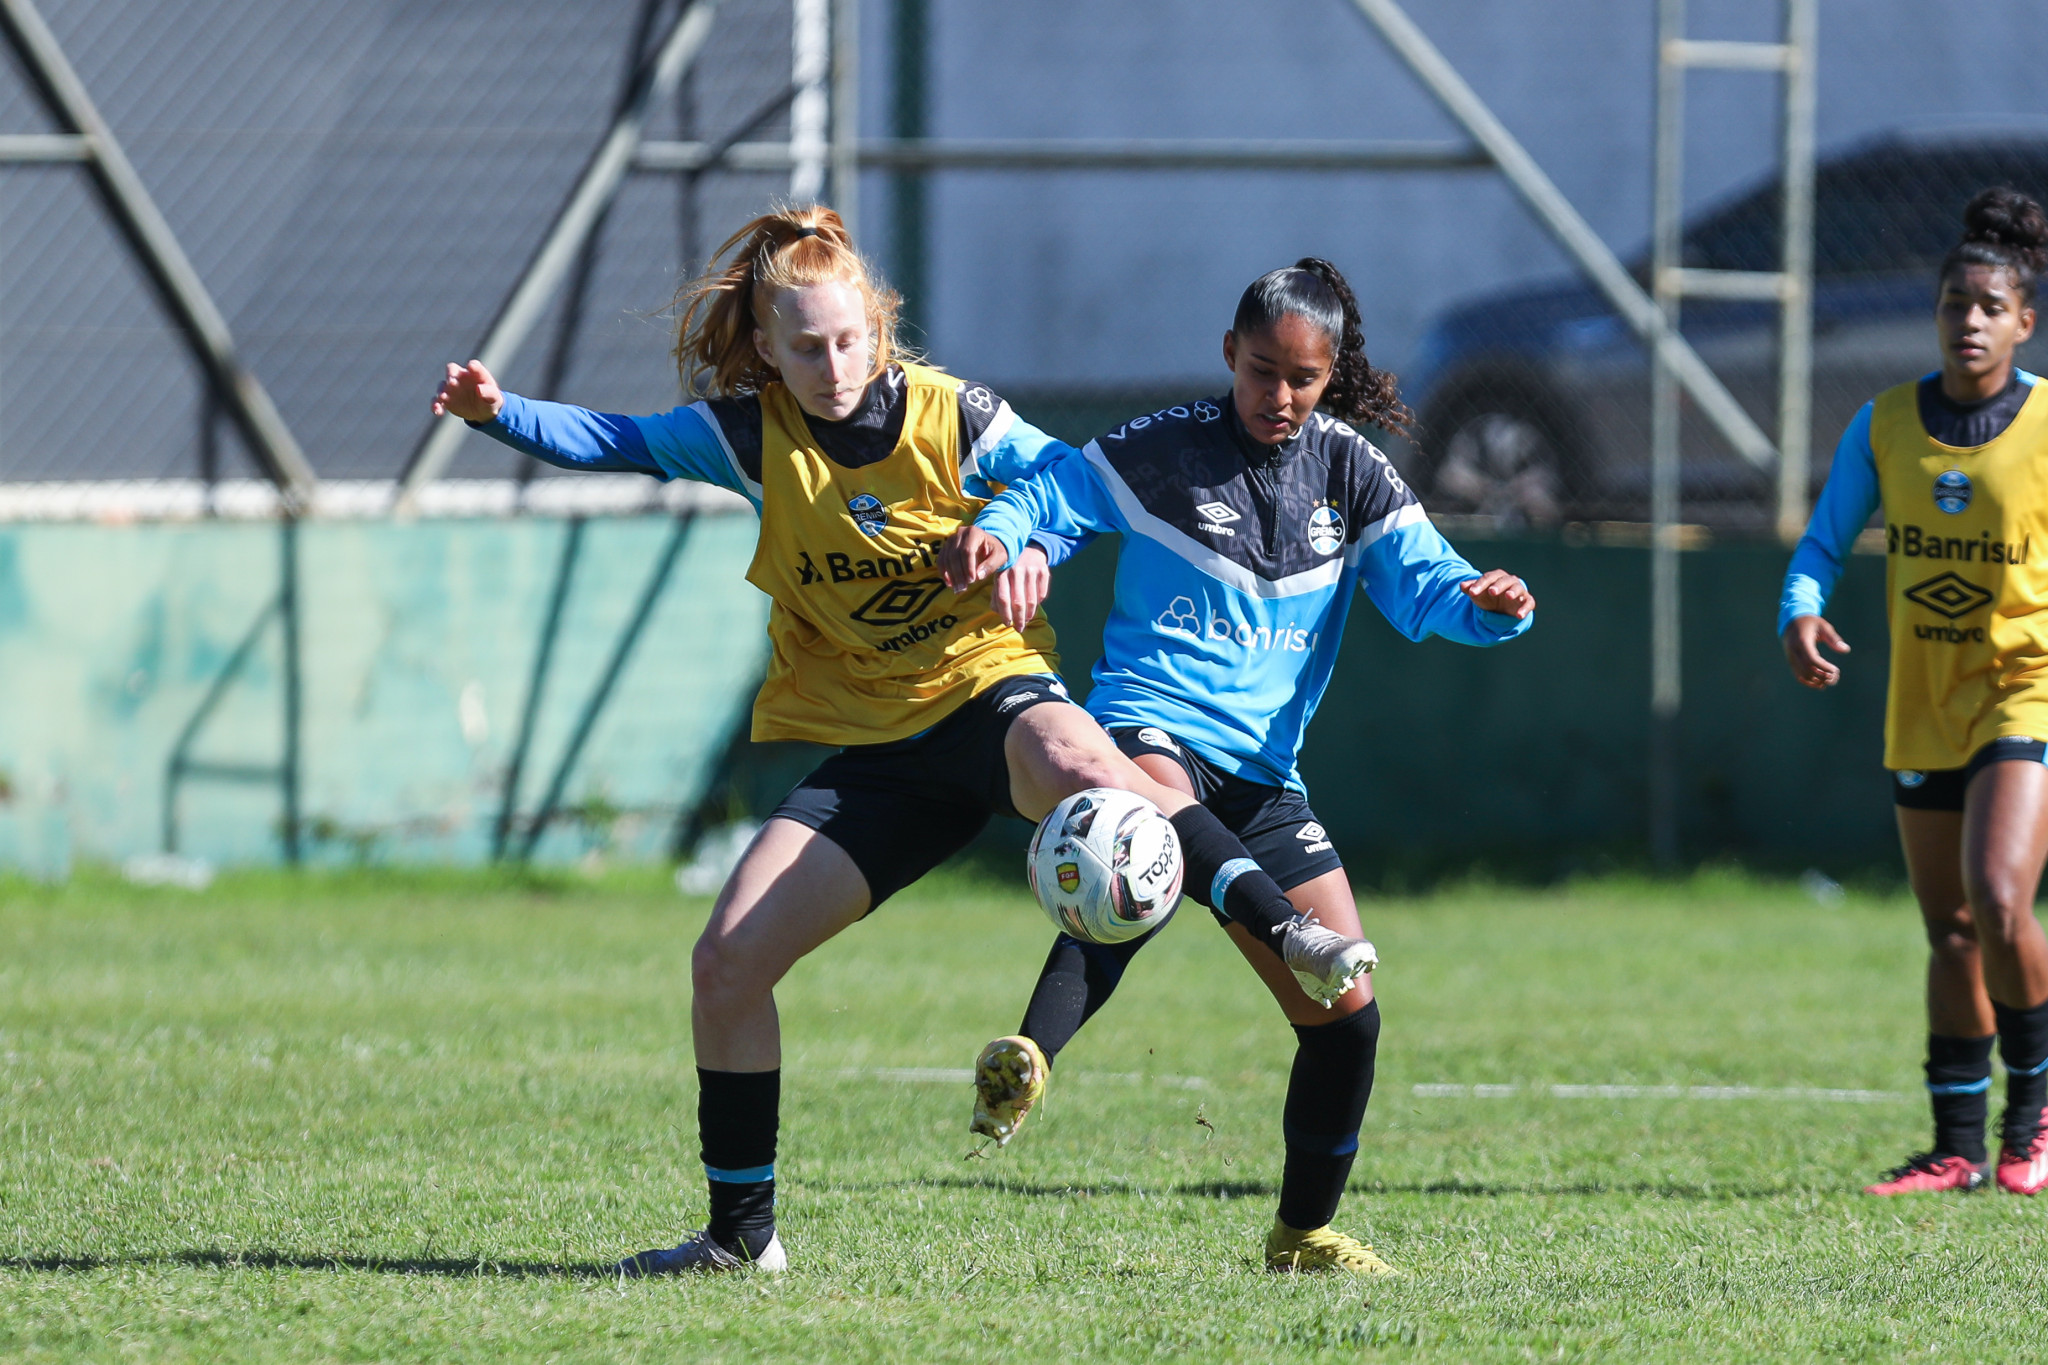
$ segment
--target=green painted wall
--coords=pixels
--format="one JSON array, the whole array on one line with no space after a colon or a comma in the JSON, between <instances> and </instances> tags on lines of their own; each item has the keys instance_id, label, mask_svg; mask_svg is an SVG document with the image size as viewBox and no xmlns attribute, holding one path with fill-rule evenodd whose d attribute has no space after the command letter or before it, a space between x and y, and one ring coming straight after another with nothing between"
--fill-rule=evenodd
<instances>
[{"instance_id":1,"label":"green painted wall","mask_svg":"<svg viewBox=\"0 0 2048 1365\"><path fill-rule=\"evenodd\" d=\"M323 859L474 861L484 857L566 523L527 520L309 523L300 529L304 677L303 810ZM76 858L114 860L158 848L165 763L178 733L278 582L280 530L267 524L13 525L0 531L0 865L51 875ZM622 854L648 856L664 847L678 807L694 805L765 657L765 599L742 581L758 523L749 515L700 516L671 581L567 792L571 804L595 799L623 813L595 828L568 826L548 836L541 854L559 860L606 839ZM664 517L590 521L523 787L532 806L670 530ZM265 861L281 855L276 789L193 783L182 799L185 850L223 862ZM273 633L205 730L195 753L210 760L274 764L281 750L281 656Z\"/></svg>"},{"instance_id":2,"label":"green painted wall","mask_svg":"<svg viewBox=\"0 0 2048 1365\"><path fill-rule=\"evenodd\" d=\"M1475 563L1523 573L1542 601L1535 631L1494 651L1404 641L1361 603L1303 761L1312 800L1362 879L1486 863L1553 873L1640 853L1646 837L1647 556L1639 550L1492 539L1462 546ZM301 529L305 678L303 808L320 858L471 862L483 858L566 525L529 520L311 523ZM51 875L76 858L117 860L158 847L165 763L176 735L277 583L279 532L272 525L16 525L0 532L0 864ZM1879 558L1852 560L1834 618L1855 646L1843 687L1815 696L1789 682L1770 633L1783 552L1738 545L1685 554L1684 830L1688 854L1844 870L1897 861L1880 755L1885 646ZM548 836L541 854L560 861L603 841L624 856L657 856L679 812L703 797L762 813L819 753L805 746L726 746L764 662L765 599L743 581L757 523L728 515L702 517L568 794L621 812L595 829L569 823ZM627 517L590 522L523 790L530 810L660 549L667 520ZM194 783L182 799L185 849L224 862L275 860L281 852L275 789ZM281 741L279 653L271 636L205 731L196 753L220 761L275 762ZM1115 544L1096 545L1059 574L1051 607L1069 680L1084 690L1107 610ZM1023 826L1005 821L993 844L1021 843Z\"/></svg>"}]
</instances>

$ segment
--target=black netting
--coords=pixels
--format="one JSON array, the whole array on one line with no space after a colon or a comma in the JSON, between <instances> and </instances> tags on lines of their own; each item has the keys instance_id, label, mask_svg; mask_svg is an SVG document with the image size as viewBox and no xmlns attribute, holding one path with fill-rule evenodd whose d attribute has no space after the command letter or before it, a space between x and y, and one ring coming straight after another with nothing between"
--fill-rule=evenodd
<instances>
[{"instance_id":1,"label":"black netting","mask_svg":"<svg viewBox=\"0 0 2048 1365\"><path fill-rule=\"evenodd\" d=\"M565 6L546 0L507 0L488 6L239 0L204 6L137 6L116 0L68 0L45 16L228 320L239 345L323 478L393 478L421 436L436 367L469 356L598 142L619 99L649 0ZM0 480L192 478L203 473L205 401L198 371L76 166L0 168ZM790 184L788 173L632 176L601 234L568 349L562 396L643 410L674 394L662 318L687 250L701 253ZM790 84L791 7L787 0L726 0L698 67L647 128L650 137L717 136ZM13 61L0 78L0 133L51 131L52 126ZM561 301L504 377L531 390L541 382L566 310ZM452 473L502 475L513 467L502 449L468 441ZM245 477L257 471L223 422L219 474ZM788 117L776 116L755 137L786 138ZM674 0L659 0L653 16L658 31L674 17Z\"/></svg>"}]
</instances>

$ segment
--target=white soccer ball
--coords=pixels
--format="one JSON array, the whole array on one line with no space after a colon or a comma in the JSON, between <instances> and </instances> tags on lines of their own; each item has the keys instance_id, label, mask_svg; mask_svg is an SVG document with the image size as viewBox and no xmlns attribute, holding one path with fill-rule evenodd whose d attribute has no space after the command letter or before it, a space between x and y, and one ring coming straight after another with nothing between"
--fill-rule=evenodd
<instances>
[{"instance_id":1,"label":"white soccer ball","mask_svg":"<svg viewBox=\"0 0 2048 1365\"><path fill-rule=\"evenodd\" d=\"M1079 939L1104 944L1128 941L1151 931L1171 913L1180 900L1184 868L1178 835L1169 819L1152 802L1130 791L1095 787L1067 797L1037 826L1026 861L1032 888L1043 909L1060 928Z\"/></svg>"}]
</instances>

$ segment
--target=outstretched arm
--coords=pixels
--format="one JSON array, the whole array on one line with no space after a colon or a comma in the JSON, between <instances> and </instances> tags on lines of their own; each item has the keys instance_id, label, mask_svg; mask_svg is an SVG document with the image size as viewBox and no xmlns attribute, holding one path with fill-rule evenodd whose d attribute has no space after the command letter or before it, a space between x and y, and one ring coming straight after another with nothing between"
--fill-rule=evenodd
<instances>
[{"instance_id":1,"label":"outstretched arm","mask_svg":"<svg viewBox=\"0 0 2048 1365\"><path fill-rule=\"evenodd\" d=\"M1436 635L1460 643L1484 647L1523 634L1533 622L1536 601L1522 580L1501 569L1481 574L1449 545L1415 504L1397 519L1404 522L1365 545L1361 553L1361 588L1397 630L1413 641Z\"/></svg>"},{"instance_id":2,"label":"outstretched arm","mask_svg":"<svg viewBox=\"0 0 2048 1365\"><path fill-rule=\"evenodd\" d=\"M639 472L663 479L686 478L715 484L752 496L709 421L692 406L645 418L597 412L573 405L538 400L503 391L485 365L474 359L466 367L450 363L433 403L434 414L457 416L482 432L545 463L581 472Z\"/></svg>"}]
</instances>

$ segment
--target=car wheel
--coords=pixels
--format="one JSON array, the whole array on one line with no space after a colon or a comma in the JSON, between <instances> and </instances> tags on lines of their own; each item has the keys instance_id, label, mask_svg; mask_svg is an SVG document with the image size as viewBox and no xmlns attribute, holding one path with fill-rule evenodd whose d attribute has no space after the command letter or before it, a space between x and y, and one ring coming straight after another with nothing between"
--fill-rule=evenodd
<instances>
[{"instance_id":1,"label":"car wheel","mask_svg":"<svg viewBox=\"0 0 2048 1365\"><path fill-rule=\"evenodd\" d=\"M1431 504L1440 510L1485 515L1504 525L1552 526L1562 521L1571 499L1563 447L1548 425L1526 404L1510 400L1489 402L1477 394L1442 424L1431 469Z\"/></svg>"}]
</instances>

